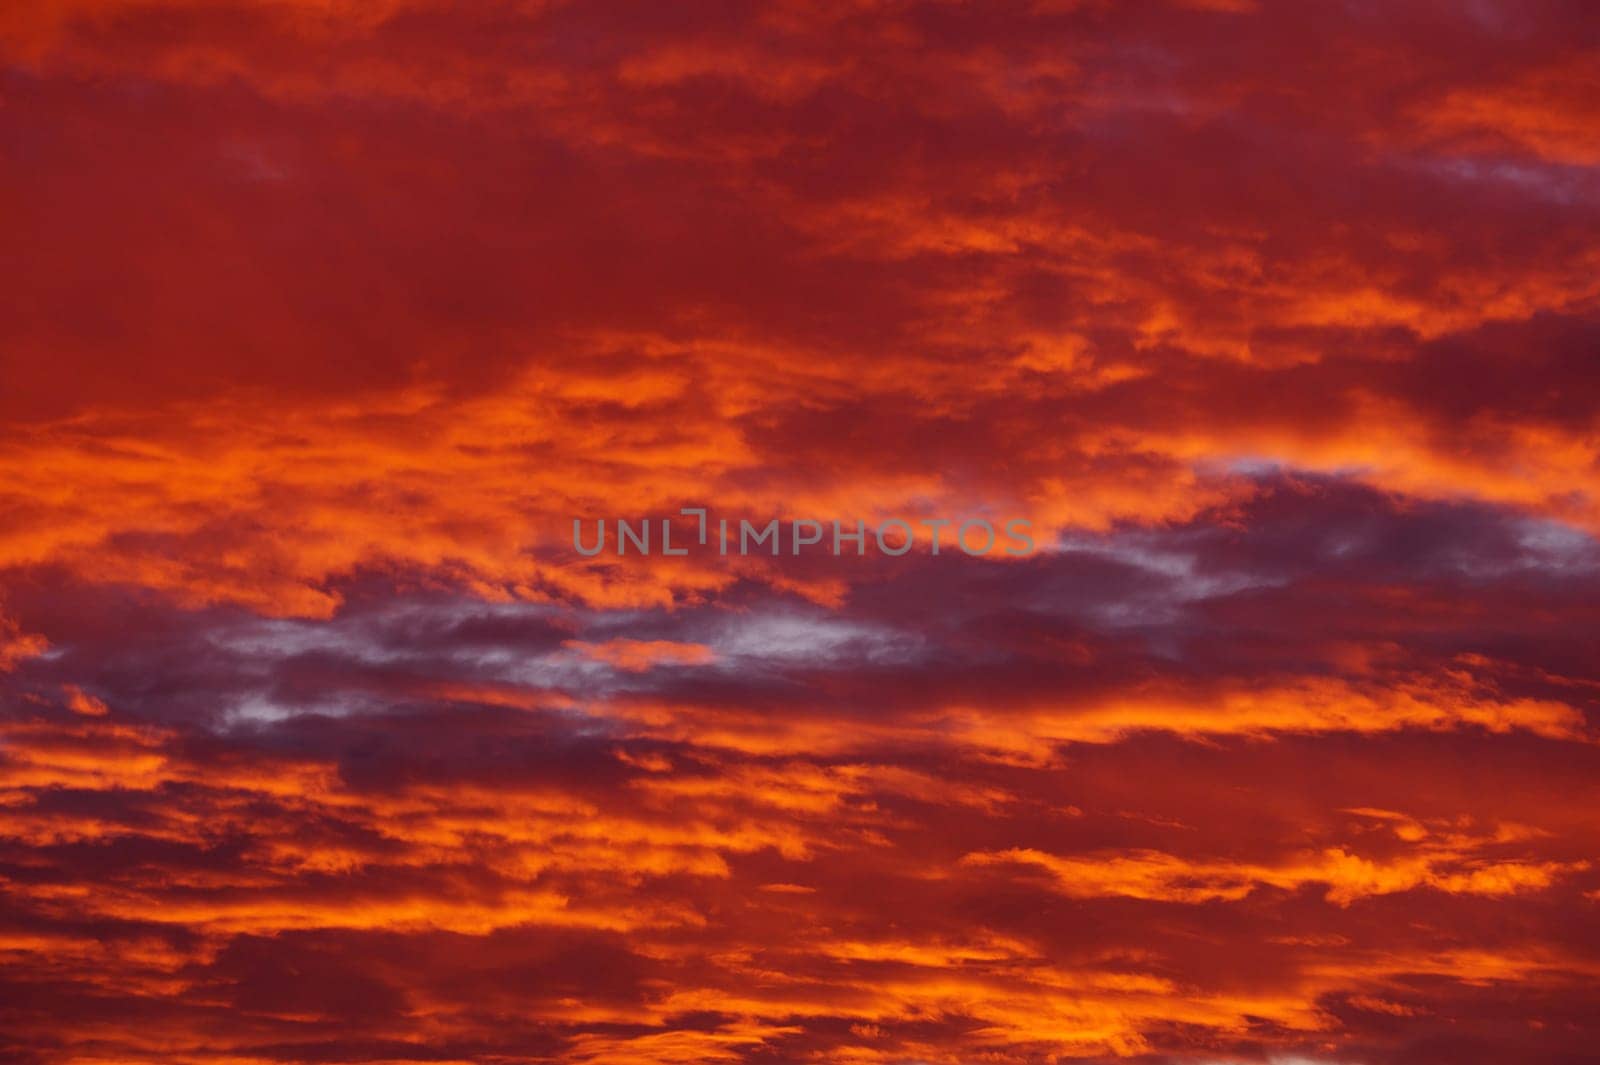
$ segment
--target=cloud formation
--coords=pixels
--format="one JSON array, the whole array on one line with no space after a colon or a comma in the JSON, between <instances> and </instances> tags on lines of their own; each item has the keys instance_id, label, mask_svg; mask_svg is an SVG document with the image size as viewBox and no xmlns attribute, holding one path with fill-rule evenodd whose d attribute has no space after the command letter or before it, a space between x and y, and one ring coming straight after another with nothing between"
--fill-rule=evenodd
<instances>
[{"instance_id":1,"label":"cloud formation","mask_svg":"<svg viewBox=\"0 0 1600 1065\"><path fill-rule=\"evenodd\" d=\"M1585 3L947 2L677 6L626 2L67 0L0 11L0 191L15 255L0 258L0 1054L18 1063L801 1062L1568 1064L1591 1052L1600 964L1600 655L1600 110L1600 23ZM1025 557L935 552L924 534L906 554L579 555L572 520L670 518L699 505L733 520L1030 519L1039 550Z\"/></svg>"}]
</instances>

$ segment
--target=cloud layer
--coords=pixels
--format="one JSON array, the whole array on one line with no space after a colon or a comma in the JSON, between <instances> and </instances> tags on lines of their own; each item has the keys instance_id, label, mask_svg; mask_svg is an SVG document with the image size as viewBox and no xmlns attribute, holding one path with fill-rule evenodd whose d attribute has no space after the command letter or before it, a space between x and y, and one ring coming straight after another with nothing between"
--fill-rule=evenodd
<instances>
[{"instance_id":1,"label":"cloud layer","mask_svg":"<svg viewBox=\"0 0 1600 1065\"><path fill-rule=\"evenodd\" d=\"M715 5L163 0L69 1L0 11L0 188L15 253L0 264L0 1057L17 1063L528 1062L1064 1062L1568 1065L1592 1053L1600 963L1600 605L1600 110L1600 23L1585 3L1032 2ZM906 555L579 556L572 520L664 518L696 505L732 519L1026 518L1039 548L1024 558L934 551L925 536Z\"/></svg>"}]
</instances>

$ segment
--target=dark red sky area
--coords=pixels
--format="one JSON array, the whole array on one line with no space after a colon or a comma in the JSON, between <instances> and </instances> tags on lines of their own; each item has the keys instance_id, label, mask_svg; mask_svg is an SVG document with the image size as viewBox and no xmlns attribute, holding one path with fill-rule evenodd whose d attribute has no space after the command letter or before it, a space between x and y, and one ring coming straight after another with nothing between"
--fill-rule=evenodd
<instances>
[{"instance_id":1,"label":"dark red sky area","mask_svg":"<svg viewBox=\"0 0 1600 1065\"><path fill-rule=\"evenodd\" d=\"M0 1061L22 1065L286 1065L290 1063L1028 1065L1577 1065L1600 1053L1600 10L1591 1L592 3L413 0L41 0L0 11ZM933 551L925 536L905 556L580 557L572 519L667 516L696 505L735 519L1026 518L1039 548L1026 558Z\"/></svg>"}]
</instances>

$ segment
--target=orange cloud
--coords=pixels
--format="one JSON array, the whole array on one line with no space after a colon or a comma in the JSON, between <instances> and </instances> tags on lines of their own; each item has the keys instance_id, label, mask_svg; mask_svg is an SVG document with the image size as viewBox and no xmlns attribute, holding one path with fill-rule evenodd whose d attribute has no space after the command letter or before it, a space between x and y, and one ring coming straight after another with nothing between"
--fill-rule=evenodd
<instances>
[{"instance_id":1,"label":"orange cloud","mask_svg":"<svg viewBox=\"0 0 1600 1065\"><path fill-rule=\"evenodd\" d=\"M637 640L620 638L600 643L585 643L581 641L569 641L567 645L598 661L604 662L629 672L644 672L660 664L704 664L715 660L715 656L711 649L703 645L661 640Z\"/></svg>"},{"instance_id":2,"label":"orange cloud","mask_svg":"<svg viewBox=\"0 0 1600 1065\"><path fill-rule=\"evenodd\" d=\"M1569 1065L1596 1046L1599 523L1600 208L1591 16L1581 2L1353 5L1254 2L688 5L432 0L56 0L0 10L0 198L15 247L0 274L0 1060L57 1063L510 1062L1205 1063L1231 1061ZM666 519L699 505L717 519L1030 519L1036 553L973 558L920 532L907 555L579 555L572 520Z\"/></svg>"}]
</instances>

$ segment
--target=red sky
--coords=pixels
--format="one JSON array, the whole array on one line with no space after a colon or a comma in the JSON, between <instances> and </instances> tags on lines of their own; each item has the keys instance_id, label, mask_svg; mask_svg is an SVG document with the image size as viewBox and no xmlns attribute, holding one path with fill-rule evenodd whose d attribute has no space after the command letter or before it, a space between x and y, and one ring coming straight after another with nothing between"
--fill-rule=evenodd
<instances>
[{"instance_id":1,"label":"red sky","mask_svg":"<svg viewBox=\"0 0 1600 1065\"><path fill-rule=\"evenodd\" d=\"M37 0L0 9L0 1053L8 1064L605 1063L1575 1065L1600 1058L1600 10L1587 0L1277 4L1241 0L695 4L484 0ZM1028 518L1040 549L1024 558L935 554L581 558L570 544L572 519L663 517L690 505L737 519Z\"/></svg>"}]
</instances>

